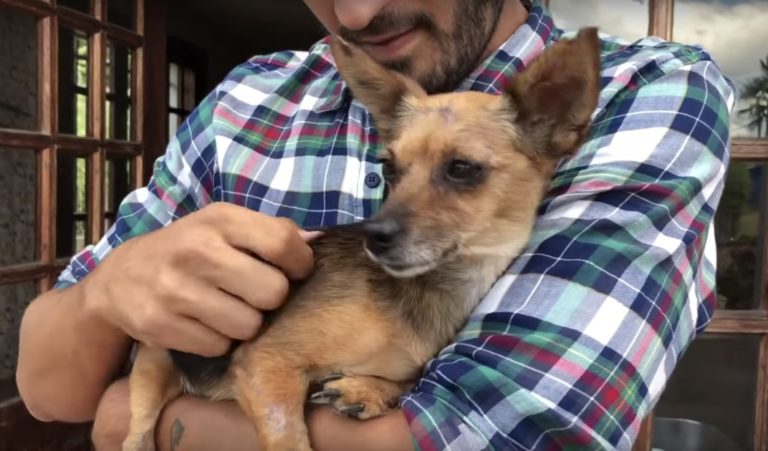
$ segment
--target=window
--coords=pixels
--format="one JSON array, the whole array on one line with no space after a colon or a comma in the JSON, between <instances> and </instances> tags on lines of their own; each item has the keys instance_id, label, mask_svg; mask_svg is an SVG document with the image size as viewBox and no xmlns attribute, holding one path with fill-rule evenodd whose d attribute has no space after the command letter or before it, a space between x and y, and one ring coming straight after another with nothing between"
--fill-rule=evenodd
<instances>
[{"instance_id":1,"label":"window","mask_svg":"<svg viewBox=\"0 0 768 451\"><path fill-rule=\"evenodd\" d=\"M647 6L643 1L633 0L616 0L612 1L590 0L585 1L559 0L549 0L549 6L557 27L565 29L574 30L581 27L599 25L601 32L620 37L628 41L639 39L646 35L648 30L648 19Z\"/></svg>"},{"instance_id":2,"label":"window","mask_svg":"<svg viewBox=\"0 0 768 451\"><path fill-rule=\"evenodd\" d=\"M725 2L702 0L591 0L584 2L548 0L557 25L566 28L595 25L602 31L631 41L648 34L689 44L700 44L713 54L720 68L736 84L738 97L732 121L732 162L726 177L725 189L715 221L718 256L718 310L709 328L683 356L652 416L646 419L635 449L645 451L656 449L684 449L680 442L674 442L675 434L683 434L688 446L698 438L709 442L713 449L768 450L768 287L767 210L768 202L768 51L768 0L737 0Z\"/></svg>"},{"instance_id":3,"label":"window","mask_svg":"<svg viewBox=\"0 0 768 451\"><path fill-rule=\"evenodd\" d=\"M172 137L181 123L194 109L202 97L205 84L204 75L207 69L207 55L205 51L194 46L187 42L171 36L168 40L167 48L168 52L168 138Z\"/></svg>"},{"instance_id":4,"label":"window","mask_svg":"<svg viewBox=\"0 0 768 451\"><path fill-rule=\"evenodd\" d=\"M196 86L196 73L191 69L172 62L169 66L168 70L169 76L168 84L169 88L169 104L168 131L169 137L173 136L183 119L192 112L196 104L195 94Z\"/></svg>"},{"instance_id":5,"label":"window","mask_svg":"<svg viewBox=\"0 0 768 451\"><path fill-rule=\"evenodd\" d=\"M118 196L124 196L140 182L142 163L145 152L136 118L142 108L143 85L138 76L144 72L140 56L144 46L143 0L0 0L0 81L0 182L6 191L0 202L0 402L3 406L3 428L33 424L22 408L6 402L15 396L14 376L17 356L19 323L24 309L36 295L51 288L63 268L72 256L102 236L113 220ZM19 432L17 445L31 449L88 449L88 431L81 427L47 425L26 434ZM52 440L43 446L27 440ZM39 434L54 428L55 435Z\"/></svg>"}]
</instances>

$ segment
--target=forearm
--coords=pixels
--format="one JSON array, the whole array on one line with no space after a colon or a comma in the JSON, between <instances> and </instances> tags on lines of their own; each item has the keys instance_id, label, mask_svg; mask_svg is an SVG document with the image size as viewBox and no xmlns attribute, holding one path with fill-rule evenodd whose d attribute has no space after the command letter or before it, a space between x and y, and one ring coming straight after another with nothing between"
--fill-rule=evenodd
<instances>
[{"instance_id":1,"label":"forearm","mask_svg":"<svg viewBox=\"0 0 768 451\"><path fill-rule=\"evenodd\" d=\"M186 451L218 449L253 451L256 440L256 434L250 421L235 403L211 402L197 397L185 396L170 403L161 416L156 433L157 451ZM365 449L371 451L390 451L411 450L410 431L402 413L398 411L384 417L363 422L341 417L327 409L317 409L308 413L307 421L314 449L321 451L329 450L337 451Z\"/></svg>"},{"instance_id":2,"label":"forearm","mask_svg":"<svg viewBox=\"0 0 768 451\"><path fill-rule=\"evenodd\" d=\"M51 291L41 296L31 303L23 317L20 332L20 342L18 366L16 377L21 396L31 413L40 420L49 421L81 422L92 420L99 400L127 355L130 339L121 331L111 326L85 305L86 286L82 283L65 289Z\"/></svg>"}]
</instances>

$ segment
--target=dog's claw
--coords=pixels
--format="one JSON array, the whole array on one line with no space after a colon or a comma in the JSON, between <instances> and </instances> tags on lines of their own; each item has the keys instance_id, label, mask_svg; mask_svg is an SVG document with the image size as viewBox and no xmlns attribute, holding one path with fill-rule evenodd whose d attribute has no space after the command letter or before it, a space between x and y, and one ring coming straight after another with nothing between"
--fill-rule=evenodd
<instances>
[{"instance_id":1,"label":"dog's claw","mask_svg":"<svg viewBox=\"0 0 768 451\"><path fill-rule=\"evenodd\" d=\"M347 406L340 409L339 408L339 412L343 415L351 417L356 417L365 410L365 404L352 404L354 405Z\"/></svg>"},{"instance_id":2,"label":"dog's claw","mask_svg":"<svg viewBox=\"0 0 768 451\"><path fill-rule=\"evenodd\" d=\"M336 389L328 389L315 393L310 396L309 402L316 404L328 404L332 403L341 397L341 392Z\"/></svg>"},{"instance_id":3,"label":"dog's claw","mask_svg":"<svg viewBox=\"0 0 768 451\"><path fill-rule=\"evenodd\" d=\"M345 375L338 373L333 373L326 376L319 380L318 379L318 384L323 385L327 383L342 379Z\"/></svg>"}]
</instances>

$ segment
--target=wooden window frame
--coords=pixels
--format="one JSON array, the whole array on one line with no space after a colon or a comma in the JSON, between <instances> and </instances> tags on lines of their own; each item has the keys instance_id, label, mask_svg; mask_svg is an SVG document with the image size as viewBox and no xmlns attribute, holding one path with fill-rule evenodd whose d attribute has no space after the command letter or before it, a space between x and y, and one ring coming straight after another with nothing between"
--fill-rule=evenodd
<instances>
[{"instance_id":1,"label":"wooden window frame","mask_svg":"<svg viewBox=\"0 0 768 451\"><path fill-rule=\"evenodd\" d=\"M167 12L165 3L148 0L133 0L133 29L127 29L107 21L108 0L90 0L90 13L83 13L58 5L56 0L0 0L0 8L35 18L37 39L37 116L34 130L0 128L0 147L25 152L35 152L37 164L35 262L0 267L0 285L33 282L39 294L50 290L70 259L56 257L57 229L57 155L63 153L84 156L87 160L88 218L86 244L93 244L105 233L103 170L107 156L127 156L132 165L131 189L142 186L148 178L146 159L154 160L165 147L165 137L157 132L163 130L162 123L165 113L143 108L146 102L151 101L164 84L162 80L148 80L145 67L164 61ZM88 99L87 136L75 136L59 132L58 116L59 26L86 32L89 46ZM0 380L0 435L12 434L20 446L32 449L60 449L66 444L69 449L90 449L90 424L70 425L41 423L32 418L22 404L13 380ZM132 56L131 75L131 141L112 140L105 137L106 67L106 49L109 41L128 48Z\"/></svg>"},{"instance_id":2,"label":"wooden window frame","mask_svg":"<svg viewBox=\"0 0 768 451\"><path fill-rule=\"evenodd\" d=\"M143 124L145 84L144 75L144 0L135 0L134 13L135 31L106 22L107 0L91 0L91 15L56 5L56 0L0 0L0 4L3 8L33 16L37 19L38 53L37 57L38 83L37 126L35 131L9 129L0 129L0 147L37 152L38 165L37 186L37 261L30 263L0 267L0 285L37 280L39 293L50 289L69 259L56 259L56 157L60 151L73 152L85 155L88 159L87 182L89 188L88 209L89 219L86 244L95 243L104 233L103 183L101 182L106 154L132 156L133 172L132 187L143 185L144 135ZM89 52L87 136L75 136L58 131L58 31L60 26L75 29L86 33L89 41ZM129 48L132 55L131 97L132 101L131 115L132 141L107 140L104 134L106 48L108 40Z\"/></svg>"}]
</instances>

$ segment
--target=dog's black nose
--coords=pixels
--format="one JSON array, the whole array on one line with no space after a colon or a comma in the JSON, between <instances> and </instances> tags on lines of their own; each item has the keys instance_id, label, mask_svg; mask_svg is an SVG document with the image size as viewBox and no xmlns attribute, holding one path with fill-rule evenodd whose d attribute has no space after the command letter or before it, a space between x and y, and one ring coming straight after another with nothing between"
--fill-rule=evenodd
<instances>
[{"instance_id":1,"label":"dog's black nose","mask_svg":"<svg viewBox=\"0 0 768 451\"><path fill-rule=\"evenodd\" d=\"M389 218L376 220L369 221L363 225L363 229L367 235L366 246L370 252L376 255L380 255L390 250L395 246L397 239L401 234L403 229L399 221Z\"/></svg>"}]
</instances>

